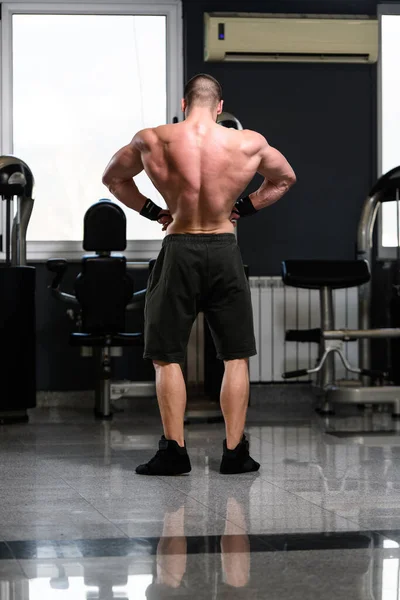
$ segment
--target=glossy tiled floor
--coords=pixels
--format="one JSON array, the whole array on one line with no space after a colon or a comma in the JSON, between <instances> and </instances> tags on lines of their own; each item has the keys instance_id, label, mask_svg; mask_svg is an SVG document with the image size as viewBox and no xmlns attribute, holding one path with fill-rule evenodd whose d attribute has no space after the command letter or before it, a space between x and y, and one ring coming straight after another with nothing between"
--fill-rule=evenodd
<instances>
[{"instance_id":1,"label":"glossy tiled floor","mask_svg":"<svg viewBox=\"0 0 400 600\"><path fill-rule=\"evenodd\" d=\"M30 424L0 427L0 600L107 600L116 599L135 600L173 598L297 600L305 599L400 600L400 429L387 412L357 412L357 408L342 410L326 422L313 413L311 398L302 388L254 388L247 430L254 458L263 464L257 475L221 476L218 472L224 428L220 425L189 425L186 437L194 471L188 476L169 478L143 478L134 473L135 466L153 455L160 433L155 403L132 401L131 410L116 415L112 423L96 423L88 411L43 409L32 412Z\"/></svg>"}]
</instances>

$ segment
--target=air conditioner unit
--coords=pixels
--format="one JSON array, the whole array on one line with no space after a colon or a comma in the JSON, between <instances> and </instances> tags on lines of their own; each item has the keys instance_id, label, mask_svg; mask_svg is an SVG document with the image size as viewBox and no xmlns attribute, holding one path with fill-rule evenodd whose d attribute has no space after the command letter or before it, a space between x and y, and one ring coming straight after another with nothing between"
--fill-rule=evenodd
<instances>
[{"instance_id":1,"label":"air conditioner unit","mask_svg":"<svg viewBox=\"0 0 400 600\"><path fill-rule=\"evenodd\" d=\"M330 18L317 16L285 15L265 15L240 13L205 13L205 60L224 62L316 62L373 63L378 59L378 19L366 17L334 17Z\"/></svg>"}]
</instances>

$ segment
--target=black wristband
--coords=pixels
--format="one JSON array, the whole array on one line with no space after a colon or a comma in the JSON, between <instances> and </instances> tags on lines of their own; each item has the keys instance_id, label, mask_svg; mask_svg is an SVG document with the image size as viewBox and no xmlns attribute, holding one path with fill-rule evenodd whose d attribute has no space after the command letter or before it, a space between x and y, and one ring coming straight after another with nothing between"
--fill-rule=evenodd
<instances>
[{"instance_id":1,"label":"black wristband","mask_svg":"<svg viewBox=\"0 0 400 600\"><path fill-rule=\"evenodd\" d=\"M234 212L240 215L241 218L252 215L258 212L253 205L251 200L249 196L240 199L235 203L234 208Z\"/></svg>"},{"instance_id":2,"label":"black wristband","mask_svg":"<svg viewBox=\"0 0 400 600\"><path fill-rule=\"evenodd\" d=\"M163 209L154 203L152 200L148 199L140 212L140 215L145 217L152 221L157 221L159 218L160 213L164 210Z\"/></svg>"}]
</instances>

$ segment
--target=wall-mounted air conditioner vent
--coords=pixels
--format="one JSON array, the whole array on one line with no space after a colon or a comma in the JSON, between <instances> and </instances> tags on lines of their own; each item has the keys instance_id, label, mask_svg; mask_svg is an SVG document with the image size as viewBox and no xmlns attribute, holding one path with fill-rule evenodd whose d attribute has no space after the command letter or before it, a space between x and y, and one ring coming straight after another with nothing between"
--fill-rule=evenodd
<instances>
[{"instance_id":1,"label":"wall-mounted air conditioner vent","mask_svg":"<svg viewBox=\"0 0 400 600\"><path fill-rule=\"evenodd\" d=\"M295 17L288 15L270 16L243 14L220 14L210 13L205 15L205 61L242 62L343 62L374 63L378 57L378 21L372 18L364 17L351 18L347 17L323 18L315 16Z\"/></svg>"}]
</instances>

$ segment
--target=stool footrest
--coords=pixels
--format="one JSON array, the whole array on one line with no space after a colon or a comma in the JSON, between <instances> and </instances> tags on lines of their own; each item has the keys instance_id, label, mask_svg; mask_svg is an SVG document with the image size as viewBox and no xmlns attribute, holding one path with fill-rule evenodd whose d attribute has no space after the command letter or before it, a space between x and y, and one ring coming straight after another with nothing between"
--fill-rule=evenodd
<instances>
[{"instance_id":1,"label":"stool footrest","mask_svg":"<svg viewBox=\"0 0 400 600\"><path fill-rule=\"evenodd\" d=\"M374 379L383 379L388 376L388 373L379 370L361 369L360 372L361 375L373 378Z\"/></svg>"},{"instance_id":2,"label":"stool footrest","mask_svg":"<svg viewBox=\"0 0 400 600\"><path fill-rule=\"evenodd\" d=\"M309 374L309 370L305 369L303 369L299 370L285 373L281 376L285 379L295 378L304 376Z\"/></svg>"},{"instance_id":3,"label":"stool footrest","mask_svg":"<svg viewBox=\"0 0 400 600\"><path fill-rule=\"evenodd\" d=\"M303 330L288 330L286 333L285 340L289 342L314 343L320 343L322 335L322 331L319 327L315 329Z\"/></svg>"}]
</instances>

